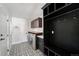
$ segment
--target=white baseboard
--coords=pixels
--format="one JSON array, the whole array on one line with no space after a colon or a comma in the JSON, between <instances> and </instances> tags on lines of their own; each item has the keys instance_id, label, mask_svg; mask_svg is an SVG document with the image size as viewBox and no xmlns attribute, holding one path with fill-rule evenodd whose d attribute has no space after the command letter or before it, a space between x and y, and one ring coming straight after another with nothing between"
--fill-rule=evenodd
<instances>
[{"instance_id":1,"label":"white baseboard","mask_svg":"<svg viewBox=\"0 0 79 59\"><path fill-rule=\"evenodd\" d=\"M24 42L28 42L27 39L26 41L22 41L16 42L12 42L12 45L17 44Z\"/></svg>"}]
</instances>

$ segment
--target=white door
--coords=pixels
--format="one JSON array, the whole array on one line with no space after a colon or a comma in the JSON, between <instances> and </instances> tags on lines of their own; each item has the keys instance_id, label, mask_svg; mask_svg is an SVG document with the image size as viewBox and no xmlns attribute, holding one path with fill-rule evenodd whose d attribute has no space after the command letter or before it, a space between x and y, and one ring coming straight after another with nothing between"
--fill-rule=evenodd
<instances>
[{"instance_id":1,"label":"white door","mask_svg":"<svg viewBox=\"0 0 79 59\"><path fill-rule=\"evenodd\" d=\"M9 21L8 18L8 14L6 10L3 6L0 6L0 56L4 56L8 55L8 53L7 48L8 50L7 45L7 41L9 41L8 38L9 40L8 36L9 38L9 28L8 30L9 26L8 28L9 23L8 25Z\"/></svg>"}]
</instances>

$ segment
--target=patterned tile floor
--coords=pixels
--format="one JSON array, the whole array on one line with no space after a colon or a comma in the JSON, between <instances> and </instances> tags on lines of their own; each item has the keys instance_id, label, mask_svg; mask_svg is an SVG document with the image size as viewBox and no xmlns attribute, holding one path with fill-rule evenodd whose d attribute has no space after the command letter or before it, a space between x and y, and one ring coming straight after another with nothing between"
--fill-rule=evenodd
<instances>
[{"instance_id":1,"label":"patterned tile floor","mask_svg":"<svg viewBox=\"0 0 79 59\"><path fill-rule=\"evenodd\" d=\"M24 42L22 43L13 45L10 52L10 56L44 56L44 54L39 50L33 50L31 46L26 42Z\"/></svg>"}]
</instances>

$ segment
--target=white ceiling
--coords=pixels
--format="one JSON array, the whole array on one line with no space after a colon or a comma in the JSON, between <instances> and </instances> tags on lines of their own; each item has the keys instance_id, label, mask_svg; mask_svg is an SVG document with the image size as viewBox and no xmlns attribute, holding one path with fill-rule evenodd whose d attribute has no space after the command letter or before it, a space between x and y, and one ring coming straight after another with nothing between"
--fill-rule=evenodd
<instances>
[{"instance_id":1,"label":"white ceiling","mask_svg":"<svg viewBox=\"0 0 79 59\"><path fill-rule=\"evenodd\" d=\"M34 14L37 9L38 11L38 8L40 8L45 4L41 3L0 3L5 6L13 17L16 17L25 18L25 19L30 17Z\"/></svg>"}]
</instances>

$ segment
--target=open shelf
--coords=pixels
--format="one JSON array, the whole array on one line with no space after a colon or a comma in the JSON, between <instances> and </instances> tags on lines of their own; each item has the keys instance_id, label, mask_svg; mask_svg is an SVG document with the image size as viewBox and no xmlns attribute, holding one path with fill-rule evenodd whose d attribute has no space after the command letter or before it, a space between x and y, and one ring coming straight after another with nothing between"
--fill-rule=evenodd
<instances>
[{"instance_id":1,"label":"open shelf","mask_svg":"<svg viewBox=\"0 0 79 59\"><path fill-rule=\"evenodd\" d=\"M63 3L56 3L55 6L56 6L56 10L60 8L65 6L67 4Z\"/></svg>"},{"instance_id":2,"label":"open shelf","mask_svg":"<svg viewBox=\"0 0 79 59\"><path fill-rule=\"evenodd\" d=\"M50 13L54 11L55 10L54 5L54 3L53 3L49 5L48 8L49 9L48 12Z\"/></svg>"},{"instance_id":3,"label":"open shelf","mask_svg":"<svg viewBox=\"0 0 79 59\"><path fill-rule=\"evenodd\" d=\"M45 8L44 11L44 15L45 17L48 13L48 8Z\"/></svg>"}]
</instances>

